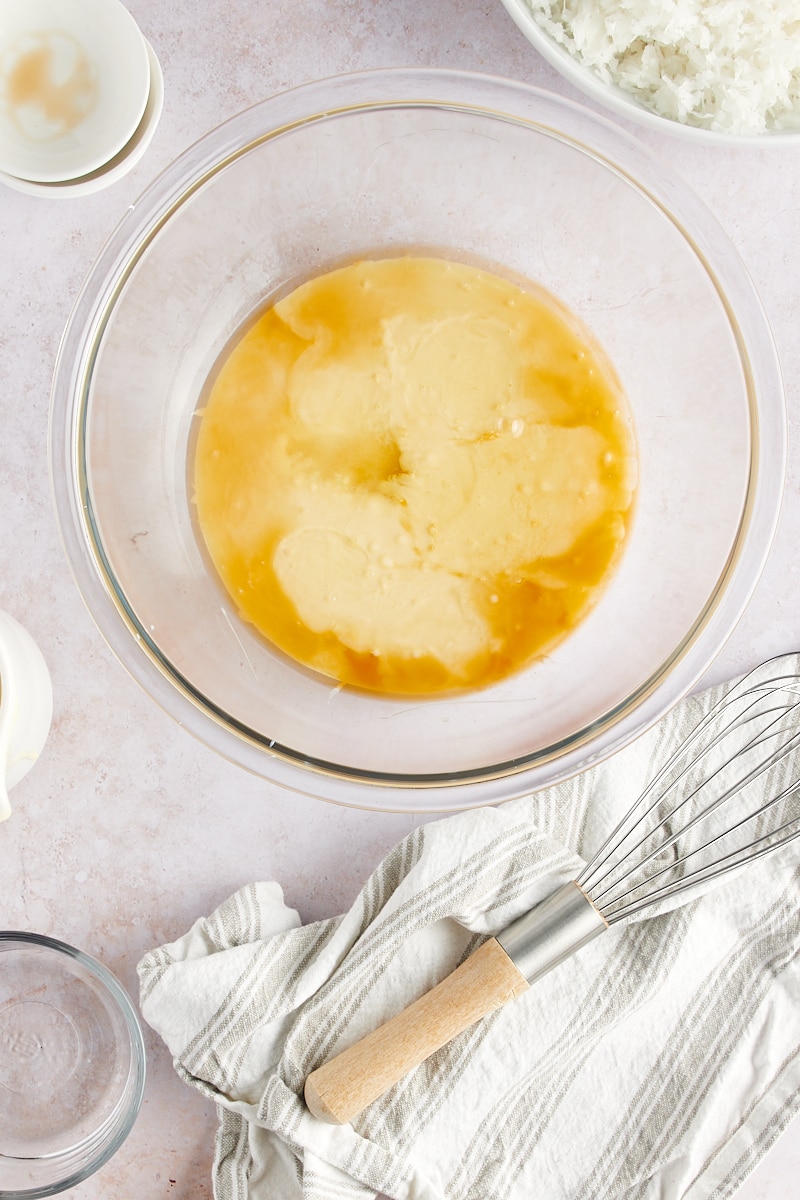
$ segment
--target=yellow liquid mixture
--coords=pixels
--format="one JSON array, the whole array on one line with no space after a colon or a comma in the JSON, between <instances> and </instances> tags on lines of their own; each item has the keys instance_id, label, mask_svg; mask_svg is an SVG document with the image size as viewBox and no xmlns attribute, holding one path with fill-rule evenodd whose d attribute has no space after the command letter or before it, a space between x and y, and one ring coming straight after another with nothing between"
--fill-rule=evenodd
<instances>
[{"instance_id":1,"label":"yellow liquid mixture","mask_svg":"<svg viewBox=\"0 0 800 1200\"><path fill-rule=\"evenodd\" d=\"M630 416L614 373L585 330L545 292L521 287L484 270L432 256L360 261L309 281L261 315L228 352L215 375L200 425L195 462L195 492L200 529L216 569L242 616L291 658L344 684L390 693L421 694L482 686L507 676L552 648L589 610L621 554L633 501L636 461Z\"/></svg>"}]
</instances>

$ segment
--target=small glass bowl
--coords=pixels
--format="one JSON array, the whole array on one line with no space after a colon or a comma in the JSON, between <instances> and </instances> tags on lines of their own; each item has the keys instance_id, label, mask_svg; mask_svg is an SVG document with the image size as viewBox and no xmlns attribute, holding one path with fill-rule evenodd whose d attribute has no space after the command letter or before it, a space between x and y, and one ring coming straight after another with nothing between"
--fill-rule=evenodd
<instances>
[{"instance_id":1,"label":"small glass bowl","mask_svg":"<svg viewBox=\"0 0 800 1200\"><path fill-rule=\"evenodd\" d=\"M141 1029L129 997L114 976L98 961L60 941L32 933L0 931L0 1195L7 1200L50 1196L74 1186L92 1174L114 1154L130 1132L141 1104L145 1077L145 1054Z\"/></svg>"}]
</instances>

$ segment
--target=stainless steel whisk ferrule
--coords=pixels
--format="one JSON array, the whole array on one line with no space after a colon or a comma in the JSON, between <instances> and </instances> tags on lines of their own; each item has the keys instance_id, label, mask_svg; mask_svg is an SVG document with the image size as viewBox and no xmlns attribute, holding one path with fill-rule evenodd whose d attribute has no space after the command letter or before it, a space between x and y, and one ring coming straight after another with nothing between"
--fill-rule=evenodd
<instances>
[{"instance_id":1,"label":"stainless steel whisk ferrule","mask_svg":"<svg viewBox=\"0 0 800 1200\"><path fill-rule=\"evenodd\" d=\"M530 985L609 927L607 921L576 882L570 882L561 887L498 934L496 940Z\"/></svg>"}]
</instances>

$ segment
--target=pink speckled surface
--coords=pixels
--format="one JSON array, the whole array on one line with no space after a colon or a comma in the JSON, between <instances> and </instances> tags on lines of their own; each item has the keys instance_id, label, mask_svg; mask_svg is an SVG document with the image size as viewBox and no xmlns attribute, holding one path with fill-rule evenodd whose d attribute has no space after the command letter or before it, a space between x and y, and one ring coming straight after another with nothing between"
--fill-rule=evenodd
<instances>
[{"instance_id":1,"label":"pink speckled surface","mask_svg":"<svg viewBox=\"0 0 800 1200\"><path fill-rule=\"evenodd\" d=\"M50 501L47 461L48 393L59 338L78 288L100 246L128 205L172 158L219 121L276 91L318 77L362 68L413 64L479 70L525 80L580 99L529 47L498 1L442 0L435 7L420 0L277 0L269 5L249 0L130 0L129 7L164 65L166 92L163 119L148 153L127 178L97 195L56 204L0 188L0 404L4 468L0 476L0 606L26 625L39 644L51 669L55 699L53 728L41 760L11 794L14 815L0 830L0 925L61 937L104 960L135 995L135 964L144 951L176 936L244 882L276 878L306 921L347 907L372 867L418 818L345 811L270 787L219 759L173 724L130 680L106 647L83 607L62 553ZM697 148L651 132L638 136L678 169L717 215L749 267L771 320L787 382L792 442L786 501L774 549L754 599L708 679L721 679L763 658L800 647L800 458L796 452L800 409L800 347L796 315L800 309L800 153ZM212 1107L176 1080L165 1048L148 1032L149 1074L144 1105L132 1135L109 1165L70 1194L85 1200L171 1197L192 1200L212 1195L209 1176L215 1123ZM741 1200L795 1200L800 1160L796 1126L783 1137L739 1193Z\"/></svg>"}]
</instances>

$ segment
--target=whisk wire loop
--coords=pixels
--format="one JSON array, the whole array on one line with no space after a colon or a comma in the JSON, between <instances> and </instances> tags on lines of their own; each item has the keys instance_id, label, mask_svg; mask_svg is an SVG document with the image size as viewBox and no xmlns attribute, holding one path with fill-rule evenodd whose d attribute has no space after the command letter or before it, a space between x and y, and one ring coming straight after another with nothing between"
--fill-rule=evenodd
<instances>
[{"instance_id":1,"label":"whisk wire loop","mask_svg":"<svg viewBox=\"0 0 800 1200\"><path fill-rule=\"evenodd\" d=\"M582 886L596 894L599 886L614 869L614 861L609 855L610 850L616 850L642 826L664 798L665 790L657 791L658 787L674 766L687 756L694 743L701 738L709 726L715 726L719 706L714 706L661 768L643 791L635 804L612 832L593 859L586 867L579 881ZM688 760L672 781L671 787L675 789L716 745L742 722L748 710L734 722L718 730L707 745L703 746L698 754ZM690 802L704 784L710 781L713 775L707 777L671 810L673 815ZM626 852L631 856L654 831L652 830ZM647 800L655 794L655 798L649 806L645 807ZM623 833L626 824L636 817L627 831ZM749 708L758 703L755 697ZM664 824L663 820L657 828Z\"/></svg>"},{"instance_id":2,"label":"whisk wire loop","mask_svg":"<svg viewBox=\"0 0 800 1200\"><path fill-rule=\"evenodd\" d=\"M725 693L663 764L578 878L577 882L610 924L728 872L800 836L800 780L793 756L800 748L800 676L781 674L769 676L769 664L752 672Z\"/></svg>"},{"instance_id":3,"label":"whisk wire loop","mask_svg":"<svg viewBox=\"0 0 800 1200\"><path fill-rule=\"evenodd\" d=\"M696 890L709 880L721 877L741 868L790 843L800 837L800 831L795 820L777 829L775 834L790 826L794 830L782 838L774 839L772 835L764 835L746 847L734 852L697 871L684 876L680 880L653 891L644 898L627 904L618 910L610 912L603 908L603 913L608 924L612 925L625 918L647 909L664 900ZM768 843L756 849L760 842Z\"/></svg>"},{"instance_id":4,"label":"whisk wire loop","mask_svg":"<svg viewBox=\"0 0 800 1200\"><path fill-rule=\"evenodd\" d=\"M666 826L672 818L699 796L704 788L713 783L724 771L723 764L711 773L682 800L652 829L647 832L626 854L627 869L618 874L615 880L605 888L600 887L614 869L613 862L604 874L591 885L593 901L602 908L604 896L611 890L687 836L719 808L741 792L743 788L800 746L800 730L794 737L782 745L779 751L771 753L768 758L758 763L741 779L736 780L721 792L682 827L666 837L652 850L636 861L631 856ZM781 800L787 799L797 788L792 787L732 824L722 833L718 833L694 850L650 875L648 880L684 862L690 857L708 848L764 813ZM763 736L747 745L746 750L754 749L764 741ZM630 832L643 822L655 806L651 806Z\"/></svg>"},{"instance_id":5,"label":"whisk wire loop","mask_svg":"<svg viewBox=\"0 0 800 1200\"><path fill-rule=\"evenodd\" d=\"M718 702L698 724L664 764L648 784L631 809L611 832L594 857L587 865L579 881L587 890L595 887L605 877L594 878L596 872L609 862L608 851L617 847L643 823L662 798L662 793L657 791L662 781L682 758L686 756L692 747L704 734L708 726L715 724L715 718L723 702ZM674 781L679 782L699 761L709 747L705 747L694 759L689 760ZM724 736L728 729L722 728L710 744L711 747ZM639 814L628 832L623 834L626 825L638 812ZM655 792L655 798L652 804L645 809L646 802Z\"/></svg>"},{"instance_id":6,"label":"whisk wire loop","mask_svg":"<svg viewBox=\"0 0 800 1200\"><path fill-rule=\"evenodd\" d=\"M610 924L671 896L683 893L716 876L725 874L762 856L800 837L800 818L794 817L774 829L755 837L745 846L732 850L699 868L658 888L652 888L653 881L658 877L685 866L688 861L719 843L730 833L735 832L749 822L755 820L770 808L800 791L800 783L795 783L786 789L761 809L742 819L723 833L718 834L693 850L649 875L645 881L649 889L646 897L618 907L643 887L641 881L615 896L610 904L603 903L602 898L595 895L591 898Z\"/></svg>"}]
</instances>

